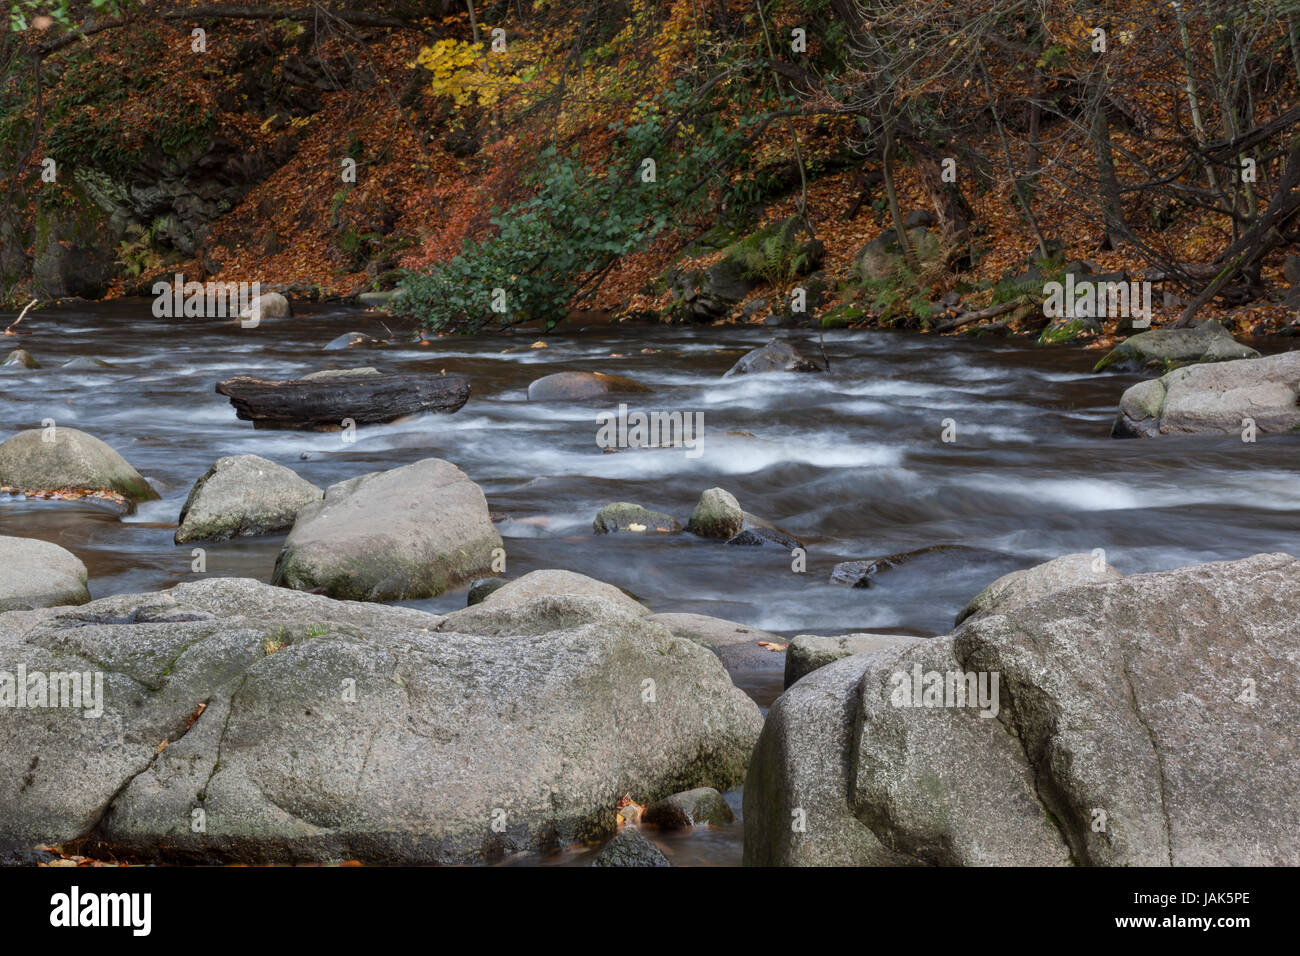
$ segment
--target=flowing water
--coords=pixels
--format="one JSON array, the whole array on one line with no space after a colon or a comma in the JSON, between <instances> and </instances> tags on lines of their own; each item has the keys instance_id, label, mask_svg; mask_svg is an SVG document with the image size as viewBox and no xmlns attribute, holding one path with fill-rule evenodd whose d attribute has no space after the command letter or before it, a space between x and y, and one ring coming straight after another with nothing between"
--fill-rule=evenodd
<instances>
[{"instance_id":1,"label":"flowing water","mask_svg":"<svg viewBox=\"0 0 1300 956\"><path fill-rule=\"evenodd\" d=\"M784 634L868 631L946 634L958 609L995 576L1067 553L1104 549L1106 560L1127 574L1300 547L1300 436L1115 440L1107 437L1120 393L1143 376L1090 373L1098 351L881 332L828 332L829 373L721 377L737 358L773 333L747 327L598 326L547 336L547 348L530 348L535 334L440 339L431 344L322 352L322 345L347 330L389 336L378 316L327 308L247 329L219 320L153 318L147 301L126 301L31 313L4 346L29 349L43 369L0 369L0 439L48 419L89 432L114 447L157 487L163 498L123 517L95 504L0 498L0 533L43 538L73 551L88 566L92 596L159 589L193 578L191 548L171 542L177 516L192 483L220 456L253 453L286 465L320 486L433 456L452 460L483 488L505 541L511 577L539 568L569 568L624 587L657 611L697 611ZM352 444L336 433L253 430L213 388L217 381L240 374L287 379L323 368L365 366L400 372L445 371L468 375L474 391L462 411L358 429ZM529 403L528 382L559 370L597 370L631 376L654 390L626 399L633 410L703 413L700 452L682 448L624 449L609 455L597 444L597 414L618 403ZM798 572L784 549L731 547L692 536L593 535L592 518L603 504L624 499L670 513L684 524L701 490L727 487L747 511L776 523L806 545L806 570ZM283 535L205 544L207 573L269 579ZM871 588L847 588L828 579L833 564L936 546L956 544L878 574ZM738 859L738 825L733 836L664 843L685 863ZM770 668L734 676L765 708L781 689L779 653ZM444 612L465 605L463 589L413 606ZM113 368L58 368L72 358L101 358ZM786 332L805 352L817 351L815 333Z\"/></svg>"}]
</instances>

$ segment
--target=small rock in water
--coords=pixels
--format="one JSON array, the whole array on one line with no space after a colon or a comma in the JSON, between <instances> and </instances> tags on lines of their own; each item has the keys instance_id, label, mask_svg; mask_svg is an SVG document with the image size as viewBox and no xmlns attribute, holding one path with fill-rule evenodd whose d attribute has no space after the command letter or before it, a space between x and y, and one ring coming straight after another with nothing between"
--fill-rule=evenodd
<instances>
[{"instance_id":1,"label":"small rock in water","mask_svg":"<svg viewBox=\"0 0 1300 956\"><path fill-rule=\"evenodd\" d=\"M667 867L671 865L659 848L634 826L627 826L600 850L590 865L594 867Z\"/></svg>"},{"instance_id":2,"label":"small rock in water","mask_svg":"<svg viewBox=\"0 0 1300 956\"><path fill-rule=\"evenodd\" d=\"M776 527L757 524L753 524L727 540L727 545L750 546L766 546L775 545L789 551L803 546L797 539Z\"/></svg>"},{"instance_id":3,"label":"small rock in water","mask_svg":"<svg viewBox=\"0 0 1300 956\"><path fill-rule=\"evenodd\" d=\"M617 502L604 506L598 513L593 524L593 529L596 534L602 534L620 532L643 533L648 532L669 534L681 532L681 528L678 522L669 515L661 512L651 511L637 504L628 502Z\"/></svg>"},{"instance_id":4,"label":"small rock in water","mask_svg":"<svg viewBox=\"0 0 1300 956\"><path fill-rule=\"evenodd\" d=\"M800 372L815 372L824 371L822 365L806 357L787 342L773 339L766 345L747 353L729 370L724 374L723 378L746 374L755 374L775 371Z\"/></svg>"},{"instance_id":5,"label":"small rock in water","mask_svg":"<svg viewBox=\"0 0 1300 956\"><path fill-rule=\"evenodd\" d=\"M507 579L502 577L479 579L471 583L467 596L467 606L472 606L481 603L491 594L507 583Z\"/></svg>"},{"instance_id":6,"label":"small rock in water","mask_svg":"<svg viewBox=\"0 0 1300 956\"><path fill-rule=\"evenodd\" d=\"M283 295L277 292L269 292L255 297L248 307L240 312L238 318L241 322L248 322L250 327L254 327L264 319L271 318L280 318L292 315L292 309L288 299Z\"/></svg>"},{"instance_id":7,"label":"small rock in water","mask_svg":"<svg viewBox=\"0 0 1300 956\"><path fill-rule=\"evenodd\" d=\"M36 369L41 367L31 354L24 349L17 349L10 352L3 363L5 367L17 366L29 369Z\"/></svg>"},{"instance_id":8,"label":"small rock in water","mask_svg":"<svg viewBox=\"0 0 1300 956\"><path fill-rule=\"evenodd\" d=\"M63 364L60 368L75 369L87 369L114 368L117 367L101 359L88 357L77 357Z\"/></svg>"},{"instance_id":9,"label":"small rock in water","mask_svg":"<svg viewBox=\"0 0 1300 956\"><path fill-rule=\"evenodd\" d=\"M647 386L626 377L596 372L569 371L555 373L536 380L528 386L528 400L533 401L559 401L591 399L619 393L646 393L651 391Z\"/></svg>"},{"instance_id":10,"label":"small rock in water","mask_svg":"<svg viewBox=\"0 0 1300 956\"><path fill-rule=\"evenodd\" d=\"M322 350L341 350L353 347L366 347L378 344L378 340L366 334L357 332L349 332L335 338L324 346Z\"/></svg>"},{"instance_id":11,"label":"small rock in water","mask_svg":"<svg viewBox=\"0 0 1300 956\"><path fill-rule=\"evenodd\" d=\"M687 530L699 536L709 538L728 539L740 533L744 524L744 513L734 495L719 486L706 490L702 493L688 520Z\"/></svg>"},{"instance_id":12,"label":"small rock in water","mask_svg":"<svg viewBox=\"0 0 1300 956\"><path fill-rule=\"evenodd\" d=\"M645 823L665 828L687 828L700 825L722 825L734 822L734 814L722 795L715 788L703 787L675 794L654 803L646 810L642 817Z\"/></svg>"}]
</instances>

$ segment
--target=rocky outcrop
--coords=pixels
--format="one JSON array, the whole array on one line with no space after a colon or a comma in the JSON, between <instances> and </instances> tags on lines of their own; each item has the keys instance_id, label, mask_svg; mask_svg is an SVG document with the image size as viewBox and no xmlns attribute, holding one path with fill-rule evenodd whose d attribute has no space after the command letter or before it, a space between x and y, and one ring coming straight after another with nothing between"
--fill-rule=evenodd
<instances>
[{"instance_id":1,"label":"rocky outcrop","mask_svg":"<svg viewBox=\"0 0 1300 956\"><path fill-rule=\"evenodd\" d=\"M90 851L178 862L276 862L349 859L399 864L471 862L611 836L621 795L635 793L650 801L695 787L731 788L740 781L762 721L757 708L729 679L714 655L639 616L597 599L544 597L538 616L527 605L476 611L483 631L467 631L445 618L406 608L338 601L276 589L247 579L213 579L154 594L117 596L77 608L0 614L0 671L102 673L102 717L86 720L80 708L0 708L0 845L37 845L86 837Z\"/></svg>"},{"instance_id":2,"label":"rocky outcrop","mask_svg":"<svg viewBox=\"0 0 1300 956\"><path fill-rule=\"evenodd\" d=\"M329 486L320 502L310 503L299 512L276 563L272 581L281 586L303 590L321 589L330 596L353 600L385 601L434 596L489 572L502 541L492 524L483 492L458 467L439 459L427 459L393 470L368 474Z\"/></svg>"},{"instance_id":3,"label":"rocky outcrop","mask_svg":"<svg viewBox=\"0 0 1300 956\"><path fill-rule=\"evenodd\" d=\"M597 372L570 371L554 373L532 382L528 389L528 400L533 401L577 401L598 398L613 394L633 394L650 392L649 388L629 378Z\"/></svg>"},{"instance_id":4,"label":"rocky outcrop","mask_svg":"<svg viewBox=\"0 0 1300 956\"><path fill-rule=\"evenodd\" d=\"M1123 392L1111 437L1150 437L1185 434L1216 434L1246 436L1252 433L1278 433L1300 429L1300 350L1261 358L1179 368L1157 379L1140 383Z\"/></svg>"},{"instance_id":5,"label":"rocky outcrop","mask_svg":"<svg viewBox=\"0 0 1300 956\"><path fill-rule=\"evenodd\" d=\"M174 536L175 543L180 544L196 540L225 540L233 537L263 535L290 528L302 507L322 498L323 491L287 468L255 455L222 457L195 483L179 515L179 526Z\"/></svg>"},{"instance_id":6,"label":"rocky outcrop","mask_svg":"<svg viewBox=\"0 0 1300 956\"><path fill-rule=\"evenodd\" d=\"M91 600L87 586L88 574L86 567L75 555L58 545L35 539L0 535L0 612L83 604Z\"/></svg>"},{"instance_id":7,"label":"rocky outcrop","mask_svg":"<svg viewBox=\"0 0 1300 956\"><path fill-rule=\"evenodd\" d=\"M107 492L122 496L129 503L158 499L158 495L145 479L113 449L95 437L76 429L60 426L22 431L0 444L0 487L26 491L84 493Z\"/></svg>"},{"instance_id":8,"label":"rocky outcrop","mask_svg":"<svg viewBox=\"0 0 1300 956\"><path fill-rule=\"evenodd\" d=\"M1123 576L1099 555L1080 553L1063 556L1030 568L1011 572L996 579L968 602L958 614L955 621L958 625L971 618L1000 613L1030 602L1053 592L1078 585L1118 579Z\"/></svg>"},{"instance_id":9,"label":"rocky outcrop","mask_svg":"<svg viewBox=\"0 0 1300 956\"><path fill-rule=\"evenodd\" d=\"M1292 691L1300 674L1300 560L1275 553L1068 588L1008 610L967 622L950 636L838 661L805 677L774 703L752 762L744 793L745 862L762 865L971 865L1297 865L1300 861L1300 798L1293 783L1300 764L1292 730L1300 716L1300 699ZM954 692L973 683L978 695L963 701Z\"/></svg>"},{"instance_id":10,"label":"rocky outcrop","mask_svg":"<svg viewBox=\"0 0 1300 956\"><path fill-rule=\"evenodd\" d=\"M1179 328L1159 329L1141 333L1124 340L1096 363L1094 372L1110 369L1116 371L1134 371L1152 367L1166 371L1181 365L1227 361L1258 357L1260 353L1237 342L1227 329L1215 322L1205 322L1194 328Z\"/></svg>"}]
</instances>

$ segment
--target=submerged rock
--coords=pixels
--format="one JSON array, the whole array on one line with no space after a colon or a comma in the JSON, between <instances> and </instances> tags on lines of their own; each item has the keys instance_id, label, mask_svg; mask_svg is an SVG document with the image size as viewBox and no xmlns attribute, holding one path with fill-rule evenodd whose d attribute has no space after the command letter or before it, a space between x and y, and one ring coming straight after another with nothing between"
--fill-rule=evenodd
<instances>
[{"instance_id":1,"label":"submerged rock","mask_svg":"<svg viewBox=\"0 0 1300 956\"><path fill-rule=\"evenodd\" d=\"M19 432L0 445L0 487L29 491L106 492L117 493L131 503L156 499L160 496L137 471L106 443L80 430L59 426L46 429L32 429Z\"/></svg>"},{"instance_id":2,"label":"submerged rock","mask_svg":"<svg viewBox=\"0 0 1300 956\"><path fill-rule=\"evenodd\" d=\"M368 347L378 345L378 340L371 336L360 332L350 332L337 336L324 346L322 350L341 350L354 347Z\"/></svg>"},{"instance_id":3,"label":"submerged rock","mask_svg":"<svg viewBox=\"0 0 1300 956\"><path fill-rule=\"evenodd\" d=\"M239 536L263 535L290 528L303 507L324 497L322 490L285 467L255 455L222 457L195 483L181 511L174 541L178 544L196 540L223 540Z\"/></svg>"},{"instance_id":4,"label":"submerged rock","mask_svg":"<svg viewBox=\"0 0 1300 956\"><path fill-rule=\"evenodd\" d=\"M1140 383L1123 392L1111 437L1148 437L1198 433L1246 436L1248 429L1258 433L1280 433L1300 429L1300 350L1261 358L1176 369L1157 379Z\"/></svg>"},{"instance_id":5,"label":"submerged rock","mask_svg":"<svg viewBox=\"0 0 1300 956\"><path fill-rule=\"evenodd\" d=\"M806 676L774 702L743 788L746 865L1300 865L1299 802L1294 783L1300 764L1292 733L1300 717L1300 697L1290 692L1300 651L1300 560L1275 553L1068 588L972 621L946 637L840 660ZM956 689L974 684L974 703L957 698ZM917 678L935 693L913 693Z\"/></svg>"},{"instance_id":6,"label":"submerged rock","mask_svg":"<svg viewBox=\"0 0 1300 956\"><path fill-rule=\"evenodd\" d=\"M8 354L3 363L3 367L20 367L28 369L37 369L41 366L30 353L24 349L15 349Z\"/></svg>"},{"instance_id":7,"label":"submerged rock","mask_svg":"<svg viewBox=\"0 0 1300 956\"><path fill-rule=\"evenodd\" d=\"M757 708L729 679L714 655L644 619L600 600L561 597L485 613L485 605L471 608L484 629L474 632L447 625L450 619L402 607L344 602L224 577L185 585L161 593L115 596L77 608L0 614L2 669L103 672L103 717L87 721L78 708L0 709L0 845L58 843L84 836L95 853L120 853L168 862L291 862L354 859L377 864L464 863L607 837L615 832L617 801L629 791L656 798L694 787L730 788L739 783L762 722ZM193 810L204 810L204 831L192 829Z\"/></svg>"},{"instance_id":8,"label":"submerged rock","mask_svg":"<svg viewBox=\"0 0 1300 956\"><path fill-rule=\"evenodd\" d=\"M1095 364L1094 373L1109 369L1119 371L1135 371L1154 365L1166 371L1180 365L1217 362L1258 357L1260 353L1249 347L1238 343L1227 329L1212 320L1194 328L1178 328L1160 329L1144 332L1126 339Z\"/></svg>"},{"instance_id":9,"label":"submerged rock","mask_svg":"<svg viewBox=\"0 0 1300 956\"><path fill-rule=\"evenodd\" d=\"M681 527L675 519L664 513L649 510L637 504L628 502L617 502L602 507L594 520L593 529L596 534L623 532L642 534L669 534L681 532Z\"/></svg>"},{"instance_id":10,"label":"submerged rock","mask_svg":"<svg viewBox=\"0 0 1300 956\"><path fill-rule=\"evenodd\" d=\"M91 600L87 586L88 573L84 564L73 554L60 546L38 539L0 535L0 612L82 604ZM0 670L8 670L1 651Z\"/></svg>"},{"instance_id":11,"label":"submerged rock","mask_svg":"<svg viewBox=\"0 0 1300 956\"><path fill-rule=\"evenodd\" d=\"M647 393L651 391L647 386L626 377L596 372L569 371L553 373L530 383L527 397L531 401L573 401L597 398L612 394L635 393Z\"/></svg>"},{"instance_id":12,"label":"submerged rock","mask_svg":"<svg viewBox=\"0 0 1300 956\"><path fill-rule=\"evenodd\" d=\"M457 467L445 461L431 458L392 470L367 474L328 487L321 501L308 504L298 514L274 568L272 583L301 590L322 588L329 596L355 600L384 601L431 597L488 572L502 541L492 524L483 492Z\"/></svg>"}]
</instances>

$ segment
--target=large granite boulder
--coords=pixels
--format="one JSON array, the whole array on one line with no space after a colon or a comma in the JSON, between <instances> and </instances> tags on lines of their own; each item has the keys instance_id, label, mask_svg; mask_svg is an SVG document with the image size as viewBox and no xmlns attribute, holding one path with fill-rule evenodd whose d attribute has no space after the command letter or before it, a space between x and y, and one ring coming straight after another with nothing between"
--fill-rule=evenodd
<instances>
[{"instance_id":1,"label":"large granite boulder","mask_svg":"<svg viewBox=\"0 0 1300 956\"><path fill-rule=\"evenodd\" d=\"M1161 377L1134 385L1123 393L1112 431L1112 437L1152 437L1183 434L1214 434L1246 436L1250 433L1276 433L1300 430L1300 350L1261 358L1179 368Z\"/></svg>"},{"instance_id":2,"label":"large granite boulder","mask_svg":"<svg viewBox=\"0 0 1300 956\"><path fill-rule=\"evenodd\" d=\"M368 474L329 486L321 501L310 503L300 511L277 559L271 583L301 590L321 590L333 597L356 600L387 601L435 596L489 572L503 542L492 524L483 492L458 467L439 459L427 459L395 469Z\"/></svg>"},{"instance_id":3,"label":"large granite boulder","mask_svg":"<svg viewBox=\"0 0 1300 956\"><path fill-rule=\"evenodd\" d=\"M82 716L93 707L0 708L0 848L85 838L92 854L123 854L169 862L278 862L356 859L369 863L412 864L473 862L600 839L615 833L617 802L626 793L648 802L694 787L732 788L741 780L762 721L756 705L734 687L714 655L645 619L599 599L558 596L484 615L477 605L479 632L464 631L459 620L399 607L336 601L240 579L212 579L153 594L123 595L72 608L0 614L0 671L99 673L98 718Z\"/></svg>"},{"instance_id":4,"label":"large granite boulder","mask_svg":"<svg viewBox=\"0 0 1300 956\"><path fill-rule=\"evenodd\" d=\"M861 654L867 654L924 640L913 636L870 633L865 632L834 636L798 635L790 641L786 651L784 685L788 688L810 673L845 657Z\"/></svg>"},{"instance_id":5,"label":"large granite boulder","mask_svg":"<svg viewBox=\"0 0 1300 956\"><path fill-rule=\"evenodd\" d=\"M745 863L775 865L1005 864L1012 865L1300 865L1300 791L1293 785L1300 766L1293 730L1300 718L1300 562L1287 554L1271 554L1071 587L969 622L947 637L840 660L808 675L777 700L768 717L744 787Z\"/></svg>"}]
</instances>

